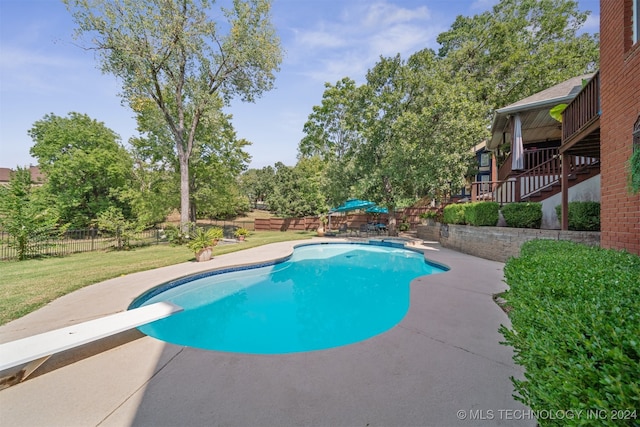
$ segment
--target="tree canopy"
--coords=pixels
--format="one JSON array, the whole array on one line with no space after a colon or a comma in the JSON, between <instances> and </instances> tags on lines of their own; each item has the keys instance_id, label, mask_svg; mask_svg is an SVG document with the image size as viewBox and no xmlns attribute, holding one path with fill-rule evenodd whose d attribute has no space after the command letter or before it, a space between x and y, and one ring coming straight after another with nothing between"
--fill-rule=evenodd
<instances>
[{"instance_id":1,"label":"tree canopy","mask_svg":"<svg viewBox=\"0 0 640 427\"><path fill-rule=\"evenodd\" d=\"M35 142L30 151L31 155L38 159L39 164L46 177L43 189L55 198L62 222L78 228L87 227L98 214L111 206L119 207L127 218L131 216L130 206L121 195L130 187L132 166L130 157L120 143L118 135L102 123L95 120L86 115L72 112L65 118L50 113L35 123L28 133Z\"/></svg>"},{"instance_id":2,"label":"tree canopy","mask_svg":"<svg viewBox=\"0 0 640 427\"><path fill-rule=\"evenodd\" d=\"M270 210L283 217L300 217L310 215L316 215L327 211L326 201L322 191L322 182L324 178L324 163L318 157L300 160L295 167L289 167L280 162L275 164L275 175L272 190L267 196L267 201Z\"/></svg>"},{"instance_id":3,"label":"tree canopy","mask_svg":"<svg viewBox=\"0 0 640 427\"><path fill-rule=\"evenodd\" d=\"M37 252L37 246L47 239L58 223L58 213L55 205L50 198L37 187L32 186L31 174L29 168L18 167L13 173L7 186L0 185L0 228L11 235L13 239L8 239L8 245L16 249L20 261Z\"/></svg>"},{"instance_id":4,"label":"tree canopy","mask_svg":"<svg viewBox=\"0 0 640 427\"><path fill-rule=\"evenodd\" d=\"M570 0L501 0L492 10L470 17L459 16L449 30L439 35L439 52L426 49L415 53L405 60L399 56L382 58L368 71L365 83L357 87L351 78L345 77L334 85L327 84L321 105L314 107L304 128L305 136L298 145L301 158L319 155L327 162L327 187L338 203L349 197L367 198L389 208L392 222L394 208L426 195L436 197L462 185L473 158L472 147L486 138L493 111L569 78L593 71L598 65L598 35L577 34L589 14L578 10L577 2Z\"/></svg>"},{"instance_id":5,"label":"tree canopy","mask_svg":"<svg viewBox=\"0 0 640 427\"><path fill-rule=\"evenodd\" d=\"M577 35L590 13L579 11L577 0L502 0L491 10L471 17L459 16L448 31L440 34L437 39L441 47L437 55L446 61L450 76L468 82L478 100L484 103L487 113L552 86L569 78L595 71L599 61L599 36L586 33Z\"/></svg>"},{"instance_id":6,"label":"tree canopy","mask_svg":"<svg viewBox=\"0 0 640 427\"><path fill-rule=\"evenodd\" d=\"M221 8L221 14L214 14L210 9L212 3L207 0L97 0L64 0L78 25L78 35L87 34L91 36L90 46L98 52L103 72L115 75L122 83L122 97L136 111L139 103L150 99L166 124L166 131L172 138L180 165L181 223L188 224L190 208L189 166L201 121L211 111L219 108L221 100L228 104L234 96L250 102L271 88L282 57L278 38L270 20L270 2L266 0L233 0L231 8ZM224 16L224 21L216 22L210 16Z\"/></svg>"}]
</instances>

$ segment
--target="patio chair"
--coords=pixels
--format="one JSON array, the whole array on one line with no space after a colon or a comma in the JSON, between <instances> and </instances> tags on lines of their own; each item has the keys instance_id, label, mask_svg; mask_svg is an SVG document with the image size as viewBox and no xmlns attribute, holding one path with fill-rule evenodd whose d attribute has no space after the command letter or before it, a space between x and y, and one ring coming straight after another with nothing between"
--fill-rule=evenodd
<instances>
[{"instance_id":1,"label":"patio chair","mask_svg":"<svg viewBox=\"0 0 640 427\"><path fill-rule=\"evenodd\" d=\"M361 224L359 228L358 236L363 234L367 237L369 232L369 228L368 224Z\"/></svg>"},{"instance_id":2,"label":"patio chair","mask_svg":"<svg viewBox=\"0 0 640 427\"><path fill-rule=\"evenodd\" d=\"M348 232L348 228L347 223L344 223L340 225L337 230L337 235L344 234L342 233L347 234Z\"/></svg>"}]
</instances>

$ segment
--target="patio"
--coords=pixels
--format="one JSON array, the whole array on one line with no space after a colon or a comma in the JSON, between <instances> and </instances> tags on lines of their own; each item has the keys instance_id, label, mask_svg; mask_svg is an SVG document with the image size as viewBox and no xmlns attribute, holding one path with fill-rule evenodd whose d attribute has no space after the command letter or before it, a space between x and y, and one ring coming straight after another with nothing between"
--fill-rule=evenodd
<instances>
[{"instance_id":1,"label":"patio","mask_svg":"<svg viewBox=\"0 0 640 427\"><path fill-rule=\"evenodd\" d=\"M352 345L314 352L282 355L251 355L206 351L172 345L144 336L133 335L123 344L85 358L78 351L72 356L78 360L0 392L0 416L4 424L13 426L136 425L172 426L211 425L263 426L312 425L394 425L447 426L480 424L485 425L535 425L524 406L513 400L510 376L521 377L521 371L511 360L512 350L499 344L502 338L497 329L509 319L492 300L492 295L504 290L502 264L451 251L434 244L413 240L412 245L425 251L427 258L451 267L449 272L413 280L411 287L411 307L402 322L385 333ZM219 256L207 263L186 263L109 280L80 290L59 299L39 310L0 328L0 343L122 311L144 290L173 278L217 267L253 263L287 256L298 242L284 242ZM335 242L341 239L314 239Z\"/></svg>"}]
</instances>

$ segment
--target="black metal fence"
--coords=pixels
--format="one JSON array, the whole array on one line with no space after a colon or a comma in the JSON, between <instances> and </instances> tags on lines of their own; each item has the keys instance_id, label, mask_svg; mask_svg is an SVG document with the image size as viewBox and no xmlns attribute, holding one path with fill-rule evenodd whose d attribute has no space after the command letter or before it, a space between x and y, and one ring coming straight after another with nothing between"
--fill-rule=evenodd
<instances>
[{"instance_id":1,"label":"black metal fence","mask_svg":"<svg viewBox=\"0 0 640 427\"><path fill-rule=\"evenodd\" d=\"M75 229L53 234L29 245L28 256L61 256L74 253L106 250L116 248L122 244L122 236L117 233L108 233L95 229ZM167 235L163 229L150 229L135 233L127 239L129 246L135 246L154 245L168 242ZM254 222L245 221L214 221L207 224L198 224L207 228L213 226L222 228L224 238L231 239L235 238L235 231L239 228L244 228L250 231L255 231ZM7 233L0 230L0 261L18 258L18 252L14 245L15 239Z\"/></svg>"},{"instance_id":2,"label":"black metal fence","mask_svg":"<svg viewBox=\"0 0 640 427\"><path fill-rule=\"evenodd\" d=\"M69 230L61 233L54 233L43 239L39 239L28 246L28 256L61 256L73 253L105 250L117 247L123 241L117 233L107 233L94 229ZM139 246L166 243L162 230L156 229L151 229L133 233L128 243L132 246ZM0 231L0 260L6 260L18 257L18 252L14 245L15 239L6 232Z\"/></svg>"}]
</instances>

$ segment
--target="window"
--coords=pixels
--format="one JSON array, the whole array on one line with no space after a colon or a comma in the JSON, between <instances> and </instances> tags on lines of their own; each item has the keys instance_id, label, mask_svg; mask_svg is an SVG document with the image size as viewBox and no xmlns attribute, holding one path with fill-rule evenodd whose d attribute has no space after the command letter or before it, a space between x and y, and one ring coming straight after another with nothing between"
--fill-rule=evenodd
<instances>
[{"instance_id":1,"label":"window","mask_svg":"<svg viewBox=\"0 0 640 427\"><path fill-rule=\"evenodd\" d=\"M634 125L633 134L633 150L640 150L640 116L638 116L638 118L635 123Z\"/></svg>"},{"instance_id":2,"label":"window","mask_svg":"<svg viewBox=\"0 0 640 427\"><path fill-rule=\"evenodd\" d=\"M491 191L489 181L490 183L490 176L488 175L481 175L480 180L482 182L481 187L481 193L484 194L488 193Z\"/></svg>"},{"instance_id":3,"label":"window","mask_svg":"<svg viewBox=\"0 0 640 427\"><path fill-rule=\"evenodd\" d=\"M489 165L490 157L490 153L488 153L484 152L486 153L481 153L480 162L480 166L483 167L488 167Z\"/></svg>"},{"instance_id":4,"label":"window","mask_svg":"<svg viewBox=\"0 0 640 427\"><path fill-rule=\"evenodd\" d=\"M632 36L633 44L639 43L640 39L640 0L633 0L632 21L632 32L633 30Z\"/></svg>"}]
</instances>

